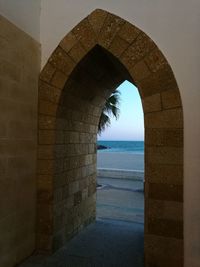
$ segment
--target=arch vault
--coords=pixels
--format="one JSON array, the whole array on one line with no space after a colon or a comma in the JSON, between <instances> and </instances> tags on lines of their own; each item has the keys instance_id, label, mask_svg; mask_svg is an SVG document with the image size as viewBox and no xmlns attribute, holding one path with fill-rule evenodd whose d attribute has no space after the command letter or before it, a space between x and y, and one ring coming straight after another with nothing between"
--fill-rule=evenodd
<instances>
[{"instance_id":1,"label":"arch vault","mask_svg":"<svg viewBox=\"0 0 200 267\"><path fill-rule=\"evenodd\" d=\"M163 55L154 42L142 31L128 22L117 16L102 10L97 9L84 19L64 37L50 57L40 75L39 84L38 167L38 195L37 246L38 250L53 251L60 247L83 227L95 219L96 167L96 142L97 126L103 105L106 99L121 82L128 80L136 85L139 91L143 103L145 131L145 256L145 265L150 267L183 266L183 114L179 90L171 68Z\"/></svg>"}]
</instances>

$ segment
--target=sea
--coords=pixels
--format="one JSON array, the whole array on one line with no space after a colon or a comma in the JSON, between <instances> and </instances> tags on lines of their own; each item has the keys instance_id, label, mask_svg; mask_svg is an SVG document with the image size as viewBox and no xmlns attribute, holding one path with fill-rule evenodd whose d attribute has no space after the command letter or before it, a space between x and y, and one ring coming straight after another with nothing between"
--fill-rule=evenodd
<instances>
[{"instance_id":1,"label":"sea","mask_svg":"<svg viewBox=\"0 0 200 267\"><path fill-rule=\"evenodd\" d=\"M136 154L144 154L144 141L99 141L98 139L98 145L102 145L108 147L108 149L106 149L98 150L98 153L104 152L108 153L113 152L126 152Z\"/></svg>"}]
</instances>

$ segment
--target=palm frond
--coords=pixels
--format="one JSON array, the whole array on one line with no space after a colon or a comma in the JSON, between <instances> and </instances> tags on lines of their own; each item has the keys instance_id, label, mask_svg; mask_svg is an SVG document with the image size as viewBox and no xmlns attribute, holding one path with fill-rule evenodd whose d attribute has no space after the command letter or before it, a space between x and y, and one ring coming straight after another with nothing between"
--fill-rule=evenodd
<instances>
[{"instance_id":1,"label":"palm frond","mask_svg":"<svg viewBox=\"0 0 200 267\"><path fill-rule=\"evenodd\" d=\"M105 130L106 127L110 126L110 117L108 116L112 116L116 118L117 119L119 118L120 108L119 110L120 100L120 93L117 89L116 91L112 93L110 97L107 99L102 111L99 122L98 129L98 133L101 134L101 132Z\"/></svg>"}]
</instances>

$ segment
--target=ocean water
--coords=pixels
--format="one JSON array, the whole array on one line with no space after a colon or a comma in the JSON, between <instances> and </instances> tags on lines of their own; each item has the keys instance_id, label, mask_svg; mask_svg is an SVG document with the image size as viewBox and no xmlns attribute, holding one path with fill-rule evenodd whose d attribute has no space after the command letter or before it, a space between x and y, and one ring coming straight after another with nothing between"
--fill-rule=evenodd
<instances>
[{"instance_id":1,"label":"ocean water","mask_svg":"<svg viewBox=\"0 0 200 267\"><path fill-rule=\"evenodd\" d=\"M107 147L109 147L109 149L98 150L98 153L104 152L108 153L113 152L126 152L136 154L144 154L144 141L98 141L98 145L103 145Z\"/></svg>"}]
</instances>

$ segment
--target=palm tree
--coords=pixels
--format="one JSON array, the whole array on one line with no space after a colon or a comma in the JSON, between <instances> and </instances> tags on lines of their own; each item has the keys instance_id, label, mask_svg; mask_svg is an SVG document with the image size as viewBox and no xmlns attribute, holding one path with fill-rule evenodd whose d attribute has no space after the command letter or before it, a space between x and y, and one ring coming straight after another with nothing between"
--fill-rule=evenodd
<instances>
[{"instance_id":1,"label":"palm tree","mask_svg":"<svg viewBox=\"0 0 200 267\"><path fill-rule=\"evenodd\" d=\"M99 122L98 127L98 134L101 134L106 128L106 127L110 126L111 122L110 117L110 115L118 119L120 110L119 111L120 97L120 92L117 90L115 90L108 99L107 99L102 111Z\"/></svg>"}]
</instances>

